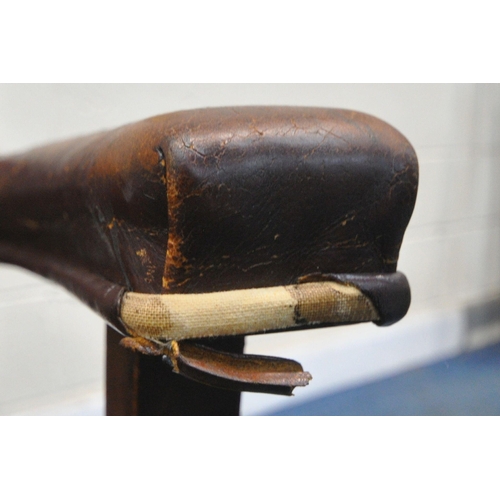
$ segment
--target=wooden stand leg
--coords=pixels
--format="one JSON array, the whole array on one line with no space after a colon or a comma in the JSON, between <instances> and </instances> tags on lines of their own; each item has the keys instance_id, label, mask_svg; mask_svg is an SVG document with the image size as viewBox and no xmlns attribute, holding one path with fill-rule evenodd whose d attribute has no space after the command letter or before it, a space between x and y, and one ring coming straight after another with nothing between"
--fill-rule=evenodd
<instances>
[{"instance_id":1,"label":"wooden stand leg","mask_svg":"<svg viewBox=\"0 0 500 500\"><path fill-rule=\"evenodd\" d=\"M120 346L119 342L123 337L111 328L107 326L106 395L106 412L108 416L125 415L219 415L234 416L239 415L240 393L222 390L203 385L176 374L157 356L146 356L131 351ZM243 353L244 337L235 337L204 343L215 348L229 352Z\"/></svg>"}]
</instances>

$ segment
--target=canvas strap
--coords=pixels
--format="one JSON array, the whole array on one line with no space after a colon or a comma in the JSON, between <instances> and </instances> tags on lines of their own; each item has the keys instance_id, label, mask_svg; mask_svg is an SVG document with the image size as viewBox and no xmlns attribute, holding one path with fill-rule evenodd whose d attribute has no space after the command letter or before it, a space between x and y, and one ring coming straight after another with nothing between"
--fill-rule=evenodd
<instances>
[{"instance_id":1,"label":"canvas strap","mask_svg":"<svg viewBox=\"0 0 500 500\"><path fill-rule=\"evenodd\" d=\"M284 286L196 294L164 294L160 295L129 292L124 295L121 307L121 319L131 336L161 341L245 334L281 330L300 326L304 327L321 324L332 324L375 321L379 319L379 314L369 298L354 286L332 282L318 282Z\"/></svg>"}]
</instances>

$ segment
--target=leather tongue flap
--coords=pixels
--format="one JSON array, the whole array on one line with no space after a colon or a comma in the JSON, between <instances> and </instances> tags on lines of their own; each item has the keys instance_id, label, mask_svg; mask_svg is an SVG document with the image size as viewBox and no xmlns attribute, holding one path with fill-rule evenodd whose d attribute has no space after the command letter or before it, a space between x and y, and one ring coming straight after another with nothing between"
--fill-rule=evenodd
<instances>
[{"instance_id":1,"label":"leather tongue flap","mask_svg":"<svg viewBox=\"0 0 500 500\"><path fill-rule=\"evenodd\" d=\"M287 359L265 356L221 352L189 341L171 341L166 353L175 371L199 382L226 389L239 391L260 392L285 395L291 395L296 386L306 386L312 378L308 372L304 372L301 365L295 361Z\"/></svg>"},{"instance_id":2,"label":"leather tongue flap","mask_svg":"<svg viewBox=\"0 0 500 500\"><path fill-rule=\"evenodd\" d=\"M258 392L285 395L291 395L296 386L307 386L312 377L298 362L288 359L266 356L228 353L219 351L188 341L171 341L164 345L160 345L143 338L134 338L126 337L119 342L122 346L147 355L163 355L163 359L172 366L174 372L181 374L193 380L215 387L237 391Z\"/></svg>"}]
</instances>

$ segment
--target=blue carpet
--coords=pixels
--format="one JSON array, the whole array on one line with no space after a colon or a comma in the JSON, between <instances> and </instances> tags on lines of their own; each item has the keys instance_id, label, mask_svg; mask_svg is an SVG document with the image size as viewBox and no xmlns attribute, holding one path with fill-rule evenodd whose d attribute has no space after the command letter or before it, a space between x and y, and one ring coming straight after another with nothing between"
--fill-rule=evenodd
<instances>
[{"instance_id":1,"label":"blue carpet","mask_svg":"<svg viewBox=\"0 0 500 500\"><path fill-rule=\"evenodd\" d=\"M336 392L304 404L288 408L274 415L307 415L311 416L324 415L420 415L500 415L500 343L490 347L469 353L366 385L341 392Z\"/></svg>"}]
</instances>

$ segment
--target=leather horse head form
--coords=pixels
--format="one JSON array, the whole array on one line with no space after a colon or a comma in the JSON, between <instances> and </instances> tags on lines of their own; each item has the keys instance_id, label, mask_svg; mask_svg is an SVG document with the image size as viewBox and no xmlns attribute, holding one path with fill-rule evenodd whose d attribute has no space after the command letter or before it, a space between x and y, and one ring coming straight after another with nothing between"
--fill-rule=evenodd
<instances>
[{"instance_id":1,"label":"leather horse head form","mask_svg":"<svg viewBox=\"0 0 500 500\"><path fill-rule=\"evenodd\" d=\"M174 370L200 381L229 388L290 394L295 385L306 385L311 376L292 360L224 353L196 344L198 339L370 321L386 326L402 318L410 305L410 290L406 279L396 268L401 242L415 203L418 178L417 156L408 141L391 126L371 116L346 110L284 107L245 107L197 110L167 114L113 130L44 147L0 160L0 260L24 267L56 281L78 296L124 336L123 344L146 354L166 356Z\"/></svg>"}]
</instances>

